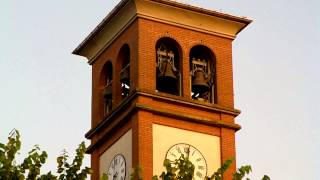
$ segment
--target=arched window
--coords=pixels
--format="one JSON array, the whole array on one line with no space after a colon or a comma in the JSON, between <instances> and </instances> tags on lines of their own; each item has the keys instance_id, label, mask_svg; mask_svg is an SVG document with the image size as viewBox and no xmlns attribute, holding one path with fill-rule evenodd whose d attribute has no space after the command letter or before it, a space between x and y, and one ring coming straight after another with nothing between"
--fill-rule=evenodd
<instances>
[{"instance_id":1,"label":"arched window","mask_svg":"<svg viewBox=\"0 0 320 180\"><path fill-rule=\"evenodd\" d=\"M130 91L130 49L128 45L126 44L122 46L122 47L120 50L117 63L120 63L121 67L120 74L121 94L122 99L128 96Z\"/></svg>"},{"instance_id":2,"label":"arched window","mask_svg":"<svg viewBox=\"0 0 320 180\"><path fill-rule=\"evenodd\" d=\"M180 53L181 49L178 43L174 40L170 38L164 37L159 40L156 44L156 90L160 92L163 92L176 95L181 95L181 78Z\"/></svg>"},{"instance_id":3,"label":"arched window","mask_svg":"<svg viewBox=\"0 0 320 180\"><path fill-rule=\"evenodd\" d=\"M104 115L105 115L109 114L112 110L113 97L112 94L112 82L113 78L112 75L113 71L112 64L109 60L104 66L102 70L101 81L101 83L103 87L103 97L104 101L103 105L104 109Z\"/></svg>"},{"instance_id":4,"label":"arched window","mask_svg":"<svg viewBox=\"0 0 320 180\"><path fill-rule=\"evenodd\" d=\"M190 64L191 86L191 95L192 99L208 102L214 103L215 101L215 58L212 52L208 47L200 45L198 45L193 47L190 51Z\"/></svg>"}]
</instances>

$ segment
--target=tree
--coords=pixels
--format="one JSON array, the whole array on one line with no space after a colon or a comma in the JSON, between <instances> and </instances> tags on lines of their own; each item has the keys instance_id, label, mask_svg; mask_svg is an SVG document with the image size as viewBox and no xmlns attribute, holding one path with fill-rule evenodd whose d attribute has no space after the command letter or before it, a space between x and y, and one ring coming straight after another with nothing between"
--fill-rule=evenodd
<instances>
[{"instance_id":1,"label":"tree","mask_svg":"<svg viewBox=\"0 0 320 180\"><path fill-rule=\"evenodd\" d=\"M187 180L191 180L194 174L194 172L195 166L191 163L193 162L189 161L187 157L184 157L183 153L179 158L173 161L168 160L170 159L165 159L163 164L166 169L166 172L162 172L160 176L161 179L164 180ZM158 180L158 178L157 176L153 176L152 180Z\"/></svg>"},{"instance_id":2,"label":"tree","mask_svg":"<svg viewBox=\"0 0 320 180\"><path fill-rule=\"evenodd\" d=\"M167 160L169 159L164 160L164 164L163 164L166 169L166 171L161 173L160 178L160 179L165 180L192 180L192 178L194 174L194 166L191 161L189 161L188 157L184 157L183 153L180 158L173 161ZM224 172L228 169L233 162L232 158L223 163L221 167L209 177L205 177L205 180L222 180ZM251 166L249 165L244 165L246 166L241 166L233 175L233 179L231 180L241 180L252 171ZM270 178L266 175L264 175L262 179L263 180L270 180ZM159 180L158 176L153 176L152 180ZM251 180L248 178L246 178L246 180Z\"/></svg>"},{"instance_id":3,"label":"tree","mask_svg":"<svg viewBox=\"0 0 320 180\"><path fill-rule=\"evenodd\" d=\"M41 174L41 168L45 163L48 156L46 152L40 150L39 146L36 145L28 154L28 156L20 164L16 162L16 155L18 154L21 147L20 135L17 130L13 130L9 135L7 144L0 143L0 179L17 180L25 180L23 179L32 180L82 180L86 179L89 174L91 174L91 169L87 167L82 168L82 163L86 149L84 142L81 143L76 150L76 155L71 164L68 161L68 155L65 150L57 159L58 166L57 167L57 175L52 174L51 171L45 174Z\"/></svg>"},{"instance_id":4,"label":"tree","mask_svg":"<svg viewBox=\"0 0 320 180\"><path fill-rule=\"evenodd\" d=\"M173 161L168 160L170 159L165 159L163 165L164 166L166 170L165 171L161 173L159 177L156 175L152 177L152 180L159 180L159 178L162 180L192 180L194 173L195 166L192 163L189 159L182 154L179 158ZM223 176L223 175L233 162L233 161L234 160L230 159L226 161L225 161L220 168L209 177L210 176L208 176L203 179L208 180L222 180ZM231 180L241 180L245 178L245 176L249 174L252 170L250 165L240 166L233 175L233 179ZM142 169L139 167L135 167L134 169L133 167L133 172L130 179L133 180L143 180L141 173ZM100 180L108 180L108 178L107 174L103 174L103 175ZM266 175L264 175L261 180L270 180L270 178ZM246 180L251 180L248 178L246 178Z\"/></svg>"},{"instance_id":5,"label":"tree","mask_svg":"<svg viewBox=\"0 0 320 180\"><path fill-rule=\"evenodd\" d=\"M18 154L21 147L20 135L17 130L13 130L9 135L7 144L0 143L0 180L41 180L85 180L88 175L92 173L91 169L87 167L82 168L82 163L86 149L84 142L81 143L76 150L76 155L71 164L68 161L69 155L65 150L57 159L57 174L52 174L51 171L45 174L41 174L41 168L45 163L48 156L45 151L41 151L39 146L36 145L28 154L28 155L20 164L16 162L16 155ZM189 159L182 154L181 157L173 161L166 159L163 164L166 169L160 176L154 176L152 180L175 180L192 180L195 167ZM218 170L209 177L205 177L205 180L221 180L225 171L229 168L233 161L234 160L226 160ZM252 171L251 166L247 165L248 166L241 166L233 175L233 180L241 180ZM142 180L141 173L141 168L134 168L134 171L131 176L131 180L135 179ZM261 180L270 180L270 178L265 175ZM105 175L100 179L107 180L109 176Z\"/></svg>"}]
</instances>

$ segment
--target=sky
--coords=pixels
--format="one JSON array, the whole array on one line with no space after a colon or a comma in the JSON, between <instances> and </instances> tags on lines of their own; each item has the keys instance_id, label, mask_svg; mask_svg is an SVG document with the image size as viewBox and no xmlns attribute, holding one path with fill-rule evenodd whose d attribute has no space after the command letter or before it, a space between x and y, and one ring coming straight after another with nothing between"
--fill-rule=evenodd
<instances>
[{"instance_id":1,"label":"sky","mask_svg":"<svg viewBox=\"0 0 320 180\"><path fill-rule=\"evenodd\" d=\"M246 16L254 21L233 40L233 55L235 107L243 112L235 120L243 128L236 133L237 166L249 164L253 167L251 179L259 179L265 174L276 180L320 180L320 116L316 113L320 112L320 85L319 81L320 55L320 0L274 0L264 1L242 0L180 0L182 2L239 16ZM50 155L44 171L55 170L55 159L65 148L72 156L74 150L81 141L90 142L83 137L90 127L91 91L91 68L84 57L77 56L70 54L120 0L89 1L81 0L57 0L53 1L33 0L26 1L12 0L0 0L0 142L4 143L11 130L17 128L22 135L22 158L36 143ZM89 155L85 161L89 166Z\"/></svg>"}]
</instances>

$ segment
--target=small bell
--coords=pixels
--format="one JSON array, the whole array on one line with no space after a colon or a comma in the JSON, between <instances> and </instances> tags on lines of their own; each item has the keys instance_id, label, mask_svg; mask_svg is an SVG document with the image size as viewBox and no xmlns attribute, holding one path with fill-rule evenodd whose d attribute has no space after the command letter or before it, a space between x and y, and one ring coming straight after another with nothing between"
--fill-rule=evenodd
<instances>
[{"instance_id":1,"label":"small bell","mask_svg":"<svg viewBox=\"0 0 320 180\"><path fill-rule=\"evenodd\" d=\"M161 62L161 64L159 68L158 78L163 80L164 81L168 80L170 81L174 80L173 81L177 80L177 78L175 74L174 75L174 70L171 64L166 61L162 61L164 62Z\"/></svg>"},{"instance_id":2,"label":"small bell","mask_svg":"<svg viewBox=\"0 0 320 180\"><path fill-rule=\"evenodd\" d=\"M207 82L208 82L208 79L203 71L195 71L194 74L194 78L192 82L192 91L198 93L203 93L209 91L210 87Z\"/></svg>"}]
</instances>

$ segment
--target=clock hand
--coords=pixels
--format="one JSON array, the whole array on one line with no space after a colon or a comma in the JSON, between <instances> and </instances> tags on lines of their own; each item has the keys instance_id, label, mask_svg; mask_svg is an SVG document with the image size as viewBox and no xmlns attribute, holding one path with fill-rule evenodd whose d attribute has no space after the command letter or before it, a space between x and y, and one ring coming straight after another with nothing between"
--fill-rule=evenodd
<instances>
[{"instance_id":1,"label":"clock hand","mask_svg":"<svg viewBox=\"0 0 320 180\"><path fill-rule=\"evenodd\" d=\"M116 172L113 177L113 180L116 180L118 175L118 172Z\"/></svg>"},{"instance_id":2,"label":"clock hand","mask_svg":"<svg viewBox=\"0 0 320 180\"><path fill-rule=\"evenodd\" d=\"M190 149L190 144L187 151L187 159L189 159Z\"/></svg>"}]
</instances>

